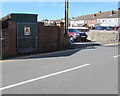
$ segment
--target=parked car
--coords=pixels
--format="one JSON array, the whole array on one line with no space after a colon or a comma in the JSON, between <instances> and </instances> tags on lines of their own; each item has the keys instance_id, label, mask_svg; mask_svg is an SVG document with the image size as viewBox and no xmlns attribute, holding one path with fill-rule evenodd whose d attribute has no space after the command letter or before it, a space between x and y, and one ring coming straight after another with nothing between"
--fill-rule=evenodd
<instances>
[{"instance_id":1,"label":"parked car","mask_svg":"<svg viewBox=\"0 0 120 96\"><path fill-rule=\"evenodd\" d=\"M106 30L111 31L111 29L107 27L101 26L97 26L96 25L95 30Z\"/></svg>"},{"instance_id":2,"label":"parked car","mask_svg":"<svg viewBox=\"0 0 120 96\"><path fill-rule=\"evenodd\" d=\"M68 33L69 37L72 42L79 40L80 41L86 41L87 39L87 34L85 32L81 32L76 29L72 28L68 28Z\"/></svg>"},{"instance_id":3,"label":"parked car","mask_svg":"<svg viewBox=\"0 0 120 96\"><path fill-rule=\"evenodd\" d=\"M75 27L70 27L68 28L72 28L76 29L81 32L89 32L89 28L85 27L77 26L73 26Z\"/></svg>"}]
</instances>

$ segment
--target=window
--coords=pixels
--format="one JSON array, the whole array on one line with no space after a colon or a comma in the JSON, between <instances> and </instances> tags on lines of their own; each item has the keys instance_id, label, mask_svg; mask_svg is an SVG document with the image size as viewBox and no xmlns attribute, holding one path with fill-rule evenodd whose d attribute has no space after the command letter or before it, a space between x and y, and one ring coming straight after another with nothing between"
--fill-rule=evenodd
<instances>
[{"instance_id":1,"label":"window","mask_svg":"<svg viewBox=\"0 0 120 96\"><path fill-rule=\"evenodd\" d=\"M100 20L97 21L100 22Z\"/></svg>"}]
</instances>

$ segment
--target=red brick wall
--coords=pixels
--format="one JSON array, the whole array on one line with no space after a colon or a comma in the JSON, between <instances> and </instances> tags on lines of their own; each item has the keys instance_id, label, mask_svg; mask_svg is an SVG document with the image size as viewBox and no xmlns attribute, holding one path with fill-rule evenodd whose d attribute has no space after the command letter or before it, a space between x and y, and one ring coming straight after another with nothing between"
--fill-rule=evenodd
<instances>
[{"instance_id":1,"label":"red brick wall","mask_svg":"<svg viewBox=\"0 0 120 96\"><path fill-rule=\"evenodd\" d=\"M57 24L57 27L58 25L60 29L59 34L59 49L64 49L65 45L64 47L64 23L60 22L62 23Z\"/></svg>"},{"instance_id":2,"label":"red brick wall","mask_svg":"<svg viewBox=\"0 0 120 96\"><path fill-rule=\"evenodd\" d=\"M44 26L44 23L38 22L38 50L39 54L41 52L47 52L59 50L64 48L64 23L57 24L59 25L57 26ZM16 22L14 21L9 21L5 23L7 26L8 27L3 28L2 32L4 40L2 40L2 57L6 57L15 56L17 54L16 51L16 38L17 40L16 35Z\"/></svg>"},{"instance_id":3,"label":"red brick wall","mask_svg":"<svg viewBox=\"0 0 120 96\"><path fill-rule=\"evenodd\" d=\"M2 31L2 57L8 57L9 55L9 37L8 28L4 29Z\"/></svg>"},{"instance_id":4,"label":"red brick wall","mask_svg":"<svg viewBox=\"0 0 120 96\"><path fill-rule=\"evenodd\" d=\"M16 54L16 22L14 21L10 21L6 22L8 24L5 24L9 26L7 27L2 29L2 38L3 36L2 41L2 57L15 56Z\"/></svg>"},{"instance_id":5,"label":"red brick wall","mask_svg":"<svg viewBox=\"0 0 120 96\"><path fill-rule=\"evenodd\" d=\"M38 38L38 48L39 52L45 52L54 51L58 50L63 49L64 45L64 23L58 24L58 26L44 26L44 23L40 22L38 24L38 35L39 33Z\"/></svg>"},{"instance_id":6,"label":"red brick wall","mask_svg":"<svg viewBox=\"0 0 120 96\"><path fill-rule=\"evenodd\" d=\"M45 42L45 50L44 48L45 52L49 51L53 51L58 50L59 42L59 35L58 37L59 33L60 30L58 26L45 26L45 31L44 29L45 35L45 39L46 37Z\"/></svg>"},{"instance_id":7,"label":"red brick wall","mask_svg":"<svg viewBox=\"0 0 120 96\"><path fill-rule=\"evenodd\" d=\"M9 21L8 23L9 37L9 52L10 56L15 56L16 54L16 22L14 21Z\"/></svg>"},{"instance_id":8,"label":"red brick wall","mask_svg":"<svg viewBox=\"0 0 120 96\"><path fill-rule=\"evenodd\" d=\"M38 52L44 52L44 46L45 38L44 27L44 23L40 22L38 22Z\"/></svg>"}]
</instances>

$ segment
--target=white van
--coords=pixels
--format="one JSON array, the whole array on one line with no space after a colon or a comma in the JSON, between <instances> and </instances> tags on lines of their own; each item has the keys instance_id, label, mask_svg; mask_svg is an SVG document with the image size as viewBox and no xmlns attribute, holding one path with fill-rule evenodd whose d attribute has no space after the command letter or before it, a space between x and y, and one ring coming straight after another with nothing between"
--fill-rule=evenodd
<instances>
[{"instance_id":1,"label":"white van","mask_svg":"<svg viewBox=\"0 0 120 96\"><path fill-rule=\"evenodd\" d=\"M89 30L89 28L85 27L76 26L74 27L70 27L68 28L77 29L79 31L84 32L88 32Z\"/></svg>"}]
</instances>

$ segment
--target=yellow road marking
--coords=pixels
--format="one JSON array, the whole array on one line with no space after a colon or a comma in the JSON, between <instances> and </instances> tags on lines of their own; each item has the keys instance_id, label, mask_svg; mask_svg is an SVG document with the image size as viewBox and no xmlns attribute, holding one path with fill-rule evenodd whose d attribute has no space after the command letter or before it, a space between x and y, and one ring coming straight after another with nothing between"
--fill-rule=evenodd
<instances>
[{"instance_id":1,"label":"yellow road marking","mask_svg":"<svg viewBox=\"0 0 120 96\"><path fill-rule=\"evenodd\" d=\"M104 44L103 46L115 45L118 45L118 43L113 43L109 44Z\"/></svg>"},{"instance_id":2,"label":"yellow road marking","mask_svg":"<svg viewBox=\"0 0 120 96\"><path fill-rule=\"evenodd\" d=\"M13 61L17 61L15 60L0 60L0 63L8 62Z\"/></svg>"}]
</instances>

